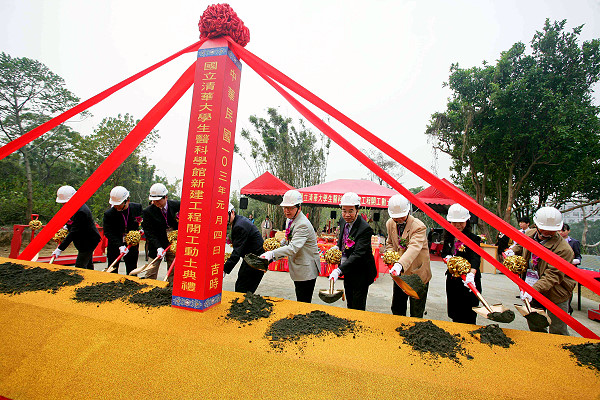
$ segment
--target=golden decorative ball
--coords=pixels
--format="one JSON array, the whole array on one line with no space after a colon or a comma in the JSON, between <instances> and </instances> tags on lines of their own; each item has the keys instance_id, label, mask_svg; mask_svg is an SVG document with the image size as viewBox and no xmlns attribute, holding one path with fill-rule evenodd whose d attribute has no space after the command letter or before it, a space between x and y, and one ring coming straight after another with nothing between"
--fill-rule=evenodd
<instances>
[{"instance_id":1,"label":"golden decorative ball","mask_svg":"<svg viewBox=\"0 0 600 400\"><path fill-rule=\"evenodd\" d=\"M170 246L168 252L174 254L176 253L177 245L177 241L175 238L170 244Z\"/></svg>"},{"instance_id":2,"label":"golden decorative ball","mask_svg":"<svg viewBox=\"0 0 600 400\"><path fill-rule=\"evenodd\" d=\"M31 220L29 223L29 227L33 230L38 230L42 229L43 225L41 221L37 220Z\"/></svg>"},{"instance_id":3,"label":"golden decorative ball","mask_svg":"<svg viewBox=\"0 0 600 400\"><path fill-rule=\"evenodd\" d=\"M400 260L400 254L396 251L388 250L390 251L386 251L383 255L382 258L385 264L390 265L392 265Z\"/></svg>"},{"instance_id":4,"label":"golden decorative ball","mask_svg":"<svg viewBox=\"0 0 600 400\"><path fill-rule=\"evenodd\" d=\"M171 244L174 241L176 241L178 237L178 231L176 230L174 230L167 233L167 235L168 240Z\"/></svg>"},{"instance_id":5,"label":"golden decorative ball","mask_svg":"<svg viewBox=\"0 0 600 400\"><path fill-rule=\"evenodd\" d=\"M269 238L264 241L263 245L263 249L266 251L271 251L276 249L280 247L281 246L279 241L276 238L272 237L274 238Z\"/></svg>"},{"instance_id":6,"label":"golden decorative ball","mask_svg":"<svg viewBox=\"0 0 600 400\"><path fill-rule=\"evenodd\" d=\"M231 255L231 253L225 253L224 256L224 262L226 262L229 258Z\"/></svg>"},{"instance_id":7,"label":"golden decorative ball","mask_svg":"<svg viewBox=\"0 0 600 400\"><path fill-rule=\"evenodd\" d=\"M526 271L527 267L527 262L522 256L515 255L504 258L503 265L512 272L516 274L520 274Z\"/></svg>"},{"instance_id":8,"label":"golden decorative ball","mask_svg":"<svg viewBox=\"0 0 600 400\"><path fill-rule=\"evenodd\" d=\"M452 275L456 277L460 277L470 272L471 265L466 259L462 257L455 256L450 258L448 262L448 270Z\"/></svg>"},{"instance_id":9,"label":"golden decorative ball","mask_svg":"<svg viewBox=\"0 0 600 400\"><path fill-rule=\"evenodd\" d=\"M68 230L64 228L62 228L54 235L53 239L56 243L60 244L66 237L68 234Z\"/></svg>"},{"instance_id":10,"label":"golden decorative ball","mask_svg":"<svg viewBox=\"0 0 600 400\"><path fill-rule=\"evenodd\" d=\"M324 257L325 261L329 264L339 264L341 261L342 256L342 252L338 249L331 248L325 253Z\"/></svg>"},{"instance_id":11,"label":"golden decorative ball","mask_svg":"<svg viewBox=\"0 0 600 400\"><path fill-rule=\"evenodd\" d=\"M139 244L141 240L141 234L140 232L136 230L132 230L127 233L125 237L125 242L128 246L132 246L133 247L139 245Z\"/></svg>"}]
</instances>

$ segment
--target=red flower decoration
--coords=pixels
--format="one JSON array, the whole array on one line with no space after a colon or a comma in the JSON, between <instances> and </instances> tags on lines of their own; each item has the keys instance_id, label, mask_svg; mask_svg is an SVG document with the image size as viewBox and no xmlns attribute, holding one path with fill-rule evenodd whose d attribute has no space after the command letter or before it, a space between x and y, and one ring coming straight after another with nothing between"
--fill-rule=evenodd
<instances>
[{"instance_id":1,"label":"red flower decoration","mask_svg":"<svg viewBox=\"0 0 600 400\"><path fill-rule=\"evenodd\" d=\"M142 216L137 216L136 218L135 216L135 221L138 223L142 223Z\"/></svg>"},{"instance_id":2,"label":"red flower decoration","mask_svg":"<svg viewBox=\"0 0 600 400\"><path fill-rule=\"evenodd\" d=\"M207 38L214 38L228 35L237 43L244 47L246 46L250 39L249 29L244 24L231 7L227 4L216 4L208 7L202 15L198 24L200 32L200 39Z\"/></svg>"},{"instance_id":3,"label":"red flower decoration","mask_svg":"<svg viewBox=\"0 0 600 400\"><path fill-rule=\"evenodd\" d=\"M66 223L68 225L74 224L73 223L73 222L70 218Z\"/></svg>"}]
</instances>

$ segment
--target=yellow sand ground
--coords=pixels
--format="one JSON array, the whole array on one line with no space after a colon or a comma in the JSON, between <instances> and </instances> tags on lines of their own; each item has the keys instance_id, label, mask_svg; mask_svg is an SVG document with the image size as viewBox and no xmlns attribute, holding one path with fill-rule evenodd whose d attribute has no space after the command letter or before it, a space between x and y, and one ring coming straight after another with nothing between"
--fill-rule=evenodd
<instances>
[{"instance_id":1,"label":"yellow sand ground","mask_svg":"<svg viewBox=\"0 0 600 400\"><path fill-rule=\"evenodd\" d=\"M418 320L404 317L307 304L284 300L276 302L272 317L247 325L224 319L231 301L241 294L223 291L223 303L203 313L165 307L147 309L120 301L98 304L78 303L72 299L75 287L66 287L56 293L34 292L11 296L0 294L0 395L13 399L196 399L399 399L488 399L511 398L536 399L600 399L600 373L578 365L561 346L566 343L580 344L589 340L513 330L504 330L516 343L508 349L482 344L468 334L476 326L433 321L451 334L460 333L465 339L463 345L474 358L470 361L460 355L461 365L449 359L434 359L422 355L403 343L395 328ZM273 350L264 335L270 324L291 314L306 313L318 308L336 316L358 320L365 329L355 335L340 337L331 335L288 344L283 351ZM98 271L78 270L86 278L79 286L119 279L116 275ZM24 262L23 264L52 268L71 268ZM0 258L0 262L15 261ZM158 281L143 281L160 285Z\"/></svg>"}]
</instances>

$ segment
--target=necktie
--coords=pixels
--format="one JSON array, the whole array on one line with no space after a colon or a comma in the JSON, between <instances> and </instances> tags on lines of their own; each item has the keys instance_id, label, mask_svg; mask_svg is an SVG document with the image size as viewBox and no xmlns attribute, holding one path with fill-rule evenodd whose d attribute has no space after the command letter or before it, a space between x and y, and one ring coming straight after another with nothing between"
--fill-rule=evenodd
<instances>
[{"instance_id":1,"label":"necktie","mask_svg":"<svg viewBox=\"0 0 600 400\"><path fill-rule=\"evenodd\" d=\"M342 240L343 242L344 248L345 246L345 244L349 236L350 224L346 223L345 226Z\"/></svg>"}]
</instances>

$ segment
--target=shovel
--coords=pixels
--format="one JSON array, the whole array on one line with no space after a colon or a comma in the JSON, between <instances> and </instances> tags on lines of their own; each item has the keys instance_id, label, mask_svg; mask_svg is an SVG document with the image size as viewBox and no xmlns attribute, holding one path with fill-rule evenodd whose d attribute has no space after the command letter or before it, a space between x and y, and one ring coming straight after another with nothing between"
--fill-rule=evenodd
<instances>
[{"instance_id":1,"label":"shovel","mask_svg":"<svg viewBox=\"0 0 600 400\"><path fill-rule=\"evenodd\" d=\"M129 275L134 275L136 276L141 273L148 269L150 265L152 265L157 261L163 258L160 254L157 257L150 262L141 267L135 269L130 272ZM164 255L168 251L171 246L170 244L164 251Z\"/></svg>"},{"instance_id":2,"label":"shovel","mask_svg":"<svg viewBox=\"0 0 600 400\"><path fill-rule=\"evenodd\" d=\"M324 302L328 304L334 303L341 298L345 302L344 290L334 290L334 280L330 279L330 289L323 289L319 290L319 298Z\"/></svg>"},{"instance_id":3,"label":"shovel","mask_svg":"<svg viewBox=\"0 0 600 400\"><path fill-rule=\"evenodd\" d=\"M411 275L394 275L390 274L390 275L394 281L407 295L416 299L420 299L424 293L425 287L422 281L419 276L415 274Z\"/></svg>"},{"instance_id":4,"label":"shovel","mask_svg":"<svg viewBox=\"0 0 600 400\"><path fill-rule=\"evenodd\" d=\"M120 253L118 257L115 259L111 265L104 269L103 272L107 272L109 273L113 272L115 268L114 267L125 254L126 253ZM128 245L127 248L128 251L132 245Z\"/></svg>"},{"instance_id":5,"label":"shovel","mask_svg":"<svg viewBox=\"0 0 600 400\"><path fill-rule=\"evenodd\" d=\"M266 273L268 270L269 260L261 258L258 256L252 253L248 253L248 254L244 256L244 260L247 264L256 269Z\"/></svg>"},{"instance_id":6,"label":"shovel","mask_svg":"<svg viewBox=\"0 0 600 400\"><path fill-rule=\"evenodd\" d=\"M536 308L532 308L528 300L529 299L524 299L525 306L515 304L515 307L523 317L525 317L530 324L533 331L546 332L546 328L548 327L550 322L548 317L545 311L541 309Z\"/></svg>"},{"instance_id":7,"label":"shovel","mask_svg":"<svg viewBox=\"0 0 600 400\"><path fill-rule=\"evenodd\" d=\"M485 307L472 307L473 311L485 318L492 320L496 322L505 323L509 323L513 321L515 317L514 312L513 312L501 304L497 304L490 306L489 304L483 297L472 282L468 282L468 286L470 290L474 293L484 306ZM466 275L461 275L462 280L465 281L466 279Z\"/></svg>"}]
</instances>

